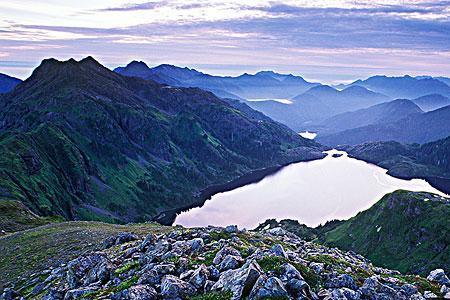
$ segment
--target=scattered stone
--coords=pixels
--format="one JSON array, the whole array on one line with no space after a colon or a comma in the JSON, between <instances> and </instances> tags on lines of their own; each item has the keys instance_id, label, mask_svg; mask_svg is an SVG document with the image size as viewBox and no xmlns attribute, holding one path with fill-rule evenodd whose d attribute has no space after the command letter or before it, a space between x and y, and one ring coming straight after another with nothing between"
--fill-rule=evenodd
<instances>
[{"instance_id":1,"label":"scattered stone","mask_svg":"<svg viewBox=\"0 0 450 300\"><path fill-rule=\"evenodd\" d=\"M228 233L238 233L238 229L237 225L230 225L226 227L224 231Z\"/></svg>"},{"instance_id":2,"label":"scattered stone","mask_svg":"<svg viewBox=\"0 0 450 300\"><path fill-rule=\"evenodd\" d=\"M325 287L330 288L348 288L354 290L358 289L358 288L354 280L350 275L346 274L342 274L330 280L325 283Z\"/></svg>"},{"instance_id":3,"label":"scattered stone","mask_svg":"<svg viewBox=\"0 0 450 300\"><path fill-rule=\"evenodd\" d=\"M288 294L281 280L276 277L267 278L264 276L260 276L254 286L250 294L249 299L257 299L280 298L287 298Z\"/></svg>"},{"instance_id":4,"label":"scattered stone","mask_svg":"<svg viewBox=\"0 0 450 300\"><path fill-rule=\"evenodd\" d=\"M432 271L431 271L428 276L427 279L431 281L439 283L441 285L450 285L450 280L446 275L443 269L436 269Z\"/></svg>"},{"instance_id":5,"label":"scattered stone","mask_svg":"<svg viewBox=\"0 0 450 300\"><path fill-rule=\"evenodd\" d=\"M218 251L213 260L213 262L215 265L219 265L224 259L225 257L229 255L239 257L241 256L239 251L231 247L227 246L225 246L219 251Z\"/></svg>"},{"instance_id":6,"label":"scattered stone","mask_svg":"<svg viewBox=\"0 0 450 300\"><path fill-rule=\"evenodd\" d=\"M311 262L309 266L316 274L321 274L324 269L324 263Z\"/></svg>"},{"instance_id":7,"label":"scattered stone","mask_svg":"<svg viewBox=\"0 0 450 300\"><path fill-rule=\"evenodd\" d=\"M150 300L157 299L157 294L156 290L152 287L148 285L137 285L130 287L128 290L128 299L131 300Z\"/></svg>"},{"instance_id":8,"label":"scattered stone","mask_svg":"<svg viewBox=\"0 0 450 300\"><path fill-rule=\"evenodd\" d=\"M42 297L45 300L54 300L91 298L120 300L121 299L186 299L208 292L215 293L232 292L232 299L329 299L356 300L413 299L420 300L436 297L430 290L421 295L416 284L406 284L398 278L399 272L374 266L361 255L304 241L281 228L264 229L258 233L239 231L235 225L225 229L211 227L185 230L179 227L169 232L158 235L150 234L140 239L132 233L122 233L106 240L103 244L104 251L83 254L73 260L54 269L48 268L44 271L19 280L27 280L26 286L16 289L6 288L0 296L0 300ZM446 299L450 299L448 278L441 268L430 272L428 280L439 284L440 288L437 296ZM311 257L317 257L323 254L337 260L343 260L347 264L343 273L342 264L334 265L332 260L327 264L311 261ZM368 275L360 289L351 274L362 268ZM230 232L230 238L217 240L211 237L224 232ZM20 292L27 290L27 295L20 295L13 290ZM292 245L287 252L284 245ZM358 279L362 276L359 272Z\"/></svg>"},{"instance_id":9,"label":"scattered stone","mask_svg":"<svg viewBox=\"0 0 450 300\"><path fill-rule=\"evenodd\" d=\"M425 291L423 295L425 299L438 299L438 296L432 292L430 291Z\"/></svg>"},{"instance_id":10,"label":"scattered stone","mask_svg":"<svg viewBox=\"0 0 450 300\"><path fill-rule=\"evenodd\" d=\"M239 267L243 260L242 259L240 256L231 255L227 255L222 261L219 265L218 269L221 271L227 271L225 270L235 269Z\"/></svg>"},{"instance_id":11,"label":"scattered stone","mask_svg":"<svg viewBox=\"0 0 450 300\"><path fill-rule=\"evenodd\" d=\"M281 244L275 244L271 249L271 251L274 255L282 257L287 259L288 257L284 249Z\"/></svg>"},{"instance_id":12,"label":"scattered stone","mask_svg":"<svg viewBox=\"0 0 450 300\"><path fill-rule=\"evenodd\" d=\"M252 261L250 261L245 264L240 269L230 270L224 272L220 275L219 279L213 286L211 290L222 291L231 291L233 294L232 300L244 298L249 295L255 283L262 273L261 269L257 263Z\"/></svg>"},{"instance_id":13,"label":"scattered stone","mask_svg":"<svg viewBox=\"0 0 450 300\"><path fill-rule=\"evenodd\" d=\"M163 277L161 284L161 294L164 299L185 299L189 296L193 295L196 291L195 287L188 283L172 275L167 275Z\"/></svg>"},{"instance_id":14,"label":"scattered stone","mask_svg":"<svg viewBox=\"0 0 450 300\"><path fill-rule=\"evenodd\" d=\"M195 270L190 278L189 283L191 284L198 289L198 288L202 288L205 284L209 276L209 271L205 265L203 263L200 267Z\"/></svg>"}]
</instances>

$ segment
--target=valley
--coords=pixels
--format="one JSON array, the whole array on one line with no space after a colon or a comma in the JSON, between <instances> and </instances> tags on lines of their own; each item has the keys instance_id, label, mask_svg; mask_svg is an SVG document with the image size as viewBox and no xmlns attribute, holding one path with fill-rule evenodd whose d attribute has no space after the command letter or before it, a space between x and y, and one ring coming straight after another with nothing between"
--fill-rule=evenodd
<instances>
[{"instance_id":1,"label":"valley","mask_svg":"<svg viewBox=\"0 0 450 300\"><path fill-rule=\"evenodd\" d=\"M131 299L128 293L140 293L171 299L193 299L193 295L215 299L239 299L243 294L256 298L268 276L280 284L280 292L286 300L300 294L307 299L322 299L317 295L345 289L366 300L375 295L404 299L413 295L446 294L446 286L434 279L433 272L448 273L450 185L449 150L449 95L443 79L403 77L376 77L346 85L333 86L307 81L299 76L266 71L236 76L214 76L191 69L164 64L150 69L144 62L134 62L111 71L90 56L80 60L44 60L24 82L7 76L0 99L0 250L10 253L0 260L0 267L8 281L0 280L5 295L23 295L35 299L105 299ZM228 274L247 272L249 264L261 283L252 282L248 291L228 280ZM279 269L291 263L306 283L301 292L292 289ZM239 248L226 261L227 267L209 261L230 247ZM167 296L174 283L188 289L177 297ZM207 277L214 292L206 292L206 280L198 288L193 281ZM202 244L198 253L185 249L191 241ZM340 277L355 280L354 284L333 286ZM367 290L367 285L377 276L381 289ZM84 270L72 268L86 259L94 263ZM118 244L110 249L106 246L112 238ZM217 277L205 273L220 268ZM194 262L185 267L184 258ZM317 266L325 267L327 271L316 271Z\"/></svg>"},{"instance_id":2,"label":"valley","mask_svg":"<svg viewBox=\"0 0 450 300\"><path fill-rule=\"evenodd\" d=\"M400 0L278 1L132 0L101 1L11 0L0 2L0 300L429 300L450 298L450 0Z\"/></svg>"}]
</instances>

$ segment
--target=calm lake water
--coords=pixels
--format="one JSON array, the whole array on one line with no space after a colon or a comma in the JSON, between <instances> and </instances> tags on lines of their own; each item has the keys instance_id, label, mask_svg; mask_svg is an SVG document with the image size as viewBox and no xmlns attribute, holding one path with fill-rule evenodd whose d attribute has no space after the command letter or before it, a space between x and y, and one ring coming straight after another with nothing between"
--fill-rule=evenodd
<instances>
[{"instance_id":1,"label":"calm lake water","mask_svg":"<svg viewBox=\"0 0 450 300\"><path fill-rule=\"evenodd\" d=\"M317 135L317 133L306 131L302 132L301 132L298 134L304 138L309 139L315 139L315 138Z\"/></svg>"},{"instance_id":2,"label":"calm lake water","mask_svg":"<svg viewBox=\"0 0 450 300\"><path fill-rule=\"evenodd\" d=\"M179 215L174 223L189 227L213 225L220 226L235 224L240 227L253 228L265 220L270 218L283 219L287 218L296 219L309 226L316 226L327 221L335 219L347 219L370 207L385 194L398 189L404 189L414 191L426 191L444 195L422 179L404 180L395 178L386 174L386 170L359 160L347 157L346 152L331 150L326 158L317 161L296 163L288 166L257 183L251 184L226 192L216 194L201 207L192 209ZM332 153L340 153L344 155L337 158L332 157Z\"/></svg>"}]
</instances>

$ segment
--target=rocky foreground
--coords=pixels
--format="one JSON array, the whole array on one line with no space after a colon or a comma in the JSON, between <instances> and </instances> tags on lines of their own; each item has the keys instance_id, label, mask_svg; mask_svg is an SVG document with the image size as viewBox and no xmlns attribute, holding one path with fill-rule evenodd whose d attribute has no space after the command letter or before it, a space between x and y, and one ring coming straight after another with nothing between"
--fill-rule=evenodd
<instances>
[{"instance_id":1,"label":"rocky foreground","mask_svg":"<svg viewBox=\"0 0 450 300\"><path fill-rule=\"evenodd\" d=\"M366 258L352 252L346 252L305 241L281 228L264 229L257 232L249 232L230 225L226 228L209 228L188 229L176 227L165 233L142 236L124 232L106 239L99 250L83 254L67 263L23 278L5 289L0 299L174 299L421 299L440 298L450 299L450 281L443 270L433 270L426 279L412 275L403 275L399 272L373 266Z\"/></svg>"}]
</instances>

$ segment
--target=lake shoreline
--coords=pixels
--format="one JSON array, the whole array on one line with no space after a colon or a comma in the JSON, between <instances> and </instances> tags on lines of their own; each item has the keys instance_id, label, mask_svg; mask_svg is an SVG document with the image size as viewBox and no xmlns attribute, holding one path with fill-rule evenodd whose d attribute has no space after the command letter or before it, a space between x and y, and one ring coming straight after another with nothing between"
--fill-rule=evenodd
<instances>
[{"instance_id":1,"label":"lake shoreline","mask_svg":"<svg viewBox=\"0 0 450 300\"><path fill-rule=\"evenodd\" d=\"M450 178L439 176L414 176L402 175L395 173L390 172L390 170L385 168L387 170L387 174L395 178L407 180L418 179L422 179L429 183L431 186L448 195L450 195ZM384 167L379 166L377 162L372 160L368 160L348 153L348 157L360 160L365 162L379 167L384 168Z\"/></svg>"},{"instance_id":2,"label":"lake shoreline","mask_svg":"<svg viewBox=\"0 0 450 300\"><path fill-rule=\"evenodd\" d=\"M193 208L201 207L216 194L226 192L250 184L259 182L265 178L278 172L284 168L290 165L303 162L309 162L324 159L328 155L322 152L324 154L320 157L318 157L293 161L288 163L255 170L240 176L234 180L221 184L212 185L200 191L200 193L196 200L192 203L181 207L163 211L153 218L152 220L164 225L170 226L173 225L178 214L189 210Z\"/></svg>"}]
</instances>

